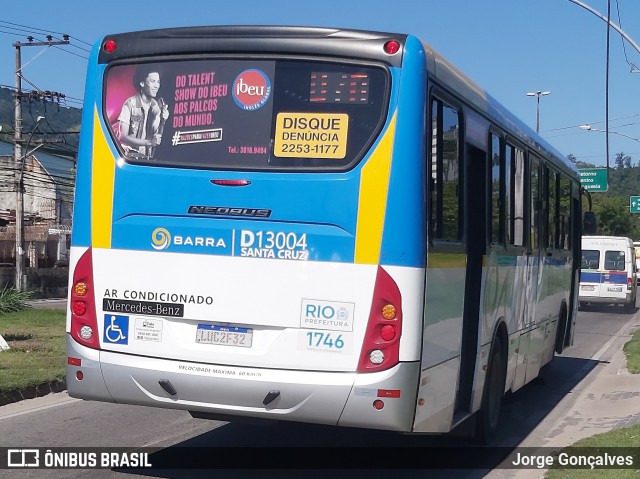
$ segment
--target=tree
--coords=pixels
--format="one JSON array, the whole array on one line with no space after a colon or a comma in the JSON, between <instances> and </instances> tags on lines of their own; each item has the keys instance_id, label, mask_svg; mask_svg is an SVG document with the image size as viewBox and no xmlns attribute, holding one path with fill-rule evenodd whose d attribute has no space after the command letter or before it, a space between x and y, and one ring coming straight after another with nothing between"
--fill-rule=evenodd
<instances>
[{"instance_id":1,"label":"tree","mask_svg":"<svg viewBox=\"0 0 640 479\"><path fill-rule=\"evenodd\" d=\"M599 235L628 236L633 234L634 226L633 216L629 213L628 200L621 196L612 197L598 196L594 202L594 211L596 215L598 228L597 229Z\"/></svg>"},{"instance_id":2,"label":"tree","mask_svg":"<svg viewBox=\"0 0 640 479\"><path fill-rule=\"evenodd\" d=\"M567 156L567 160L576 165L577 168L592 168L597 167L593 164L589 163L579 160L571 153L570 152Z\"/></svg>"}]
</instances>

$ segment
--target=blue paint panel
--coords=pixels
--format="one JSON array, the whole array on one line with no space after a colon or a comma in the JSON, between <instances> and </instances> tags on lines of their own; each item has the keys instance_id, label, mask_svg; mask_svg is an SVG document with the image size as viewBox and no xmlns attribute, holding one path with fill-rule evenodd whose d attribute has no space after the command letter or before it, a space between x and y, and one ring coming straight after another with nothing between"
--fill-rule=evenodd
<instances>
[{"instance_id":1,"label":"blue paint panel","mask_svg":"<svg viewBox=\"0 0 640 479\"><path fill-rule=\"evenodd\" d=\"M393 69L394 91L401 91L398 96L396 133L393 148L392 166L386 212L381 254L380 259L381 264L418 267L425 267L426 251L425 221L426 215L426 200L423 191L426 185L425 172L425 146L423 142L425 127L426 77L426 67L425 52L421 42L413 37L408 37L404 51L402 71Z\"/></svg>"},{"instance_id":2,"label":"blue paint panel","mask_svg":"<svg viewBox=\"0 0 640 479\"><path fill-rule=\"evenodd\" d=\"M112 247L120 249L228 256L239 256L291 260L303 260L353 262L354 236L343 230L334 226L228 219L208 219L189 217L134 215L116 222L114 226Z\"/></svg>"},{"instance_id":3,"label":"blue paint panel","mask_svg":"<svg viewBox=\"0 0 640 479\"><path fill-rule=\"evenodd\" d=\"M589 272L581 271L580 278L580 282L588 283L607 284L627 284L627 280L628 281L626 272L614 273Z\"/></svg>"},{"instance_id":4,"label":"blue paint panel","mask_svg":"<svg viewBox=\"0 0 640 479\"><path fill-rule=\"evenodd\" d=\"M71 246L90 246L91 242L91 184L93 137L94 133L93 129L95 109L94 104L96 100L101 97L102 88L101 83L101 67L97 65L97 58L100 47L100 41L93 48L88 63L87 80L85 86L85 98L82 116L82 126L79 144L78 157L76 175L73 220L73 233L71 239Z\"/></svg>"},{"instance_id":5,"label":"blue paint panel","mask_svg":"<svg viewBox=\"0 0 640 479\"><path fill-rule=\"evenodd\" d=\"M173 235L196 237L223 238L229 249L221 248L181 247L180 251L202 254L238 255L239 251L230 250L231 232L245 230L301 235L306 232L310 259L316 260L353 262L360 172L359 168L347 173L325 174L312 174L249 172L222 172L157 168L123 164L116 170L116 195L114 199L114 220L112 244L113 248L151 250L151 233L158 227L166 228ZM190 206L226 207L271 210L271 217L242 219L222 216L189 214ZM252 183L244 187L228 187L215 185L209 180L216 179L247 179ZM131 190L133 194L117 193Z\"/></svg>"}]
</instances>

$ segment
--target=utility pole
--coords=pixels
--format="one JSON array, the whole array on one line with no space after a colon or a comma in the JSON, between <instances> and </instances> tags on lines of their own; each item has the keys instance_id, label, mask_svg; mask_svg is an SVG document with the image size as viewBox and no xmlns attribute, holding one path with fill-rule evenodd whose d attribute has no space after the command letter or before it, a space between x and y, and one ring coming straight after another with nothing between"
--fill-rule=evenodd
<instances>
[{"instance_id":1,"label":"utility pole","mask_svg":"<svg viewBox=\"0 0 640 479\"><path fill-rule=\"evenodd\" d=\"M28 37L28 43L17 42L13 44L16 50L15 88L14 129L15 133L14 158L15 167L14 173L16 192L16 266L15 289L22 292L26 287L24 267L24 191L23 174L24 162L29 153L28 148L32 137L38 127L39 121L44 117L40 117L29 137L24 154L22 150L22 97L34 95L24 94L22 90L22 78L21 47L32 46L49 46L69 44L69 35L64 35L62 41L54 41L50 34L45 42L34 42L32 37ZM47 92L43 94L36 92L37 97L47 97L51 96L64 97L62 94Z\"/></svg>"}]
</instances>

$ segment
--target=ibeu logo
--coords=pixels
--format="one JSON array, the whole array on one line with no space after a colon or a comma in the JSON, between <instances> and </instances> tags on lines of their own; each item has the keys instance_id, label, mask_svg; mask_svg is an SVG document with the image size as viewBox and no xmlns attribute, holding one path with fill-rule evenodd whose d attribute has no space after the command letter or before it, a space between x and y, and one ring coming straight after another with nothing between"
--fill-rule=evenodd
<instances>
[{"instance_id":1,"label":"ibeu logo","mask_svg":"<svg viewBox=\"0 0 640 479\"><path fill-rule=\"evenodd\" d=\"M232 93L235 103L241 108L247 111L251 111L259 109L266 104L270 96L271 90L271 84L267 75L259 69L250 69L244 71L237 76L233 84Z\"/></svg>"},{"instance_id":2,"label":"ibeu logo","mask_svg":"<svg viewBox=\"0 0 640 479\"><path fill-rule=\"evenodd\" d=\"M159 250L167 249L171 242L171 236L169 232L164 228L156 228L152 234L152 241L151 245L154 249Z\"/></svg>"}]
</instances>

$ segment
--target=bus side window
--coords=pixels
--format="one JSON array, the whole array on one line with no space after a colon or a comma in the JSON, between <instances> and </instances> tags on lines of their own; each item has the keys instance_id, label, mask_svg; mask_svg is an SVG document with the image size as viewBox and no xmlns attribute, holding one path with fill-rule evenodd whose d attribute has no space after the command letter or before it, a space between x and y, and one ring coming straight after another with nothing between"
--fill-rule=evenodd
<instances>
[{"instance_id":1,"label":"bus side window","mask_svg":"<svg viewBox=\"0 0 640 479\"><path fill-rule=\"evenodd\" d=\"M460 183L461 179L460 162L460 116L458 110L438 99L433 99L431 114L431 140L430 193L430 211L431 237L446 241L459 241L461 234L461 223L460 206L462 201Z\"/></svg>"},{"instance_id":2,"label":"bus side window","mask_svg":"<svg viewBox=\"0 0 640 479\"><path fill-rule=\"evenodd\" d=\"M505 166L503 145L504 145L503 139L491 132L490 139L490 178L491 176L489 199L491 207L490 230L490 235L491 243L495 245L505 245L505 215L509 208L505 196L505 192L508 188L509 182L505 176Z\"/></svg>"},{"instance_id":3,"label":"bus side window","mask_svg":"<svg viewBox=\"0 0 640 479\"><path fill-rule=\"evenodd\" d=\"M510 219L509 223L510 231L510 244L514 246L525 246L525 221L526 205L525 160L524 151L507 143L506 152L506 164L510 166L511 185L510 188L512 200L510 204Z\"/></svg>"}]
</instances>

